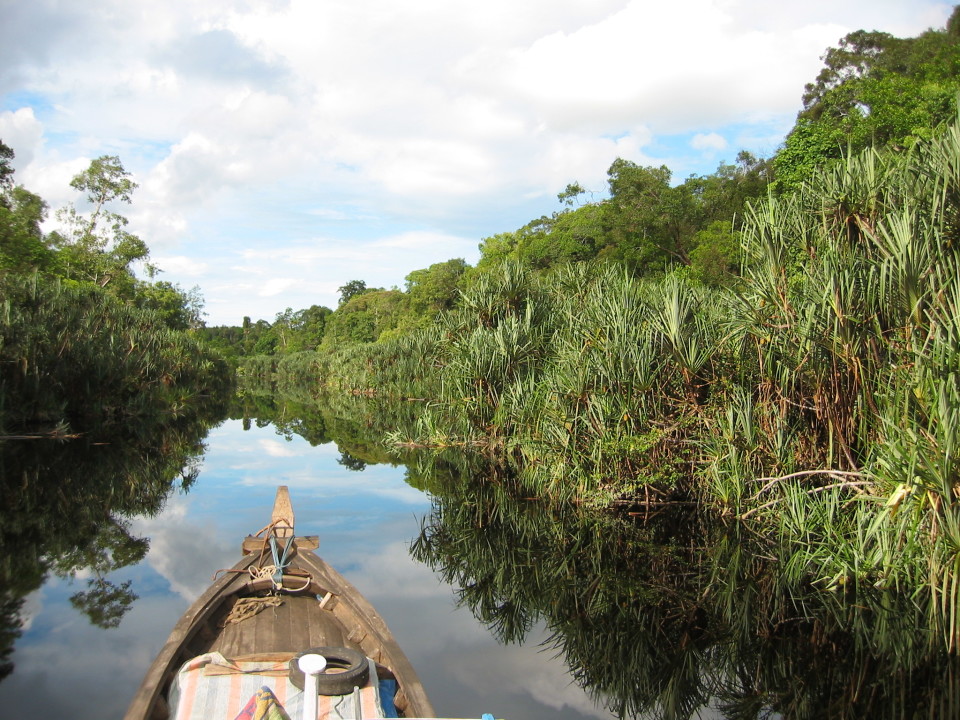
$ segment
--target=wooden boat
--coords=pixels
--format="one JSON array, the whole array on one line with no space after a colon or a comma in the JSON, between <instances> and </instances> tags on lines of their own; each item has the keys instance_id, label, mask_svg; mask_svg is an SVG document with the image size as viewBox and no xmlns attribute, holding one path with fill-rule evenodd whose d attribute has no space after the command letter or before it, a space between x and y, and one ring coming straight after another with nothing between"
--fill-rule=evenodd
<instances>
[{"instance_id":1,"label":"wooden boat","mask_svg":"<svg viewBox=\"0 0 960 720\"><path fill-rule=\"evenodd\" d=\"M243 543L243 559L219 577L183 615L147 673L125 716L126 720L158 720L175 717L213 717L212 711L193 710L194 715L184 712L184 674L197 658L220 658L223 662L200 661L203 670L193 682L208 682L205 677L237 676L264 675L253 680L280 689L281 703L292 719L299 720L282 701L303 686L303 676L297 668L297 656L313 648L328 659L327 671L318 676L324 696L355 694L375 682L395 680L396 692L392 702L401 717L434 717L434 712L419 679L382 618L356 588L313 552L318 546L317 537L295 537L294 514L286 486L279 487L270 524L255 536L248 536ZM377 716L392 700L385 697L374 712L365 707L359 717ZM238 717L234 709L227 708L228 720ZM236 618L259 610L240 622ZM344 681L350 686L347 692L341 692Z\"/></svg>"}]
</instances>

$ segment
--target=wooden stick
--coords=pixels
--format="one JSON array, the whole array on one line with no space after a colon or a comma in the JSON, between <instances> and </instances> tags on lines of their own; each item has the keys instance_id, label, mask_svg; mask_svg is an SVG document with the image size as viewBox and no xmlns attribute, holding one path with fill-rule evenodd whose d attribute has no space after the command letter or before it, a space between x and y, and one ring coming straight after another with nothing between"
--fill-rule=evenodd
<instances>
[{"instance_id":1,"label":"wooden stick","mask_svg":"<svg viewBox=\"0 0 960 720\"><path fill-rule=\"evenodd\" d=\"M872 484L872 481L857 481L853 482L844 482L825 486L821 486L808 490L803 494L811 495L831 489L846 488L850 488ZM780 497L746 512L740 515L741 520L746 519L754 514L785 500L787 497Z\"/></svg>"}]
</instances>

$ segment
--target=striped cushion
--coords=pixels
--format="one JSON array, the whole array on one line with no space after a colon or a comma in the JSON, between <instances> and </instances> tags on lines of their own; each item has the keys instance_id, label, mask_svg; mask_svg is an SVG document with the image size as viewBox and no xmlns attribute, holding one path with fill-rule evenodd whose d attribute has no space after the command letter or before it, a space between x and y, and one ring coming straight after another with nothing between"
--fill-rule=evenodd
<instances>
[{"instance_id":1,"label":"striped cushion","mask_svg":"<svg viewBox=\"0 0 960 720\"><path fill-rule=\"evenodd\" d=\"M267 686L290 720L302 720L303 692L295 687L287 677L288 663L293 654L276 654L252 656L230 660L217 653L209 653L186 662L179 672L170 694L171 717L177 720L235 720L262 688ZM384 714L379 697L375 663L370 662L370 678L365 686L351 694L340 696L318 696L318 719L323 720L361 720L365 718L382 718Z\"/></svg>"}]
</instances>

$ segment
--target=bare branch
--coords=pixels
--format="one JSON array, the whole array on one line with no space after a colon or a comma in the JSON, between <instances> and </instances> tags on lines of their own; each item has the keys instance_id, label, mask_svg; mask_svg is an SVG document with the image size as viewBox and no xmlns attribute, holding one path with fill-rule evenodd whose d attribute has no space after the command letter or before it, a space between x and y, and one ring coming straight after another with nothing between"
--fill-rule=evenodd
<instances>
[{"instance_id":1,"label":"bare branch","mask_svg":"<svg viewBox=\"0 0 960 720\"><path fill-rule=\"evenodd\" d=\"M871 485L873 481L855 481L851 482L845 482L813 488L805 491L805 495L812 495L832 489L849 488L855 488L867 485ZM762 505L752 509L740 515L740 519L743 520L786 499L786 496L777 498Z\"/></svg>"}]
</instances>

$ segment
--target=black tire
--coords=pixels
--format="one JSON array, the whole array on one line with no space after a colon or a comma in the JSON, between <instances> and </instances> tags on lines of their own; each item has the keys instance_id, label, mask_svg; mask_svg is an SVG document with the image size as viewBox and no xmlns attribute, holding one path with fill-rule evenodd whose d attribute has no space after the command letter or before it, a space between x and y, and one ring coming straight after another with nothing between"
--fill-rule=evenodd
<instances>
[{"instance_id":1,"label":"black tire","mask_svg":"<svg viewBox=\"0 0 960 720\"><path fill-rule=\"evenodd\" d=\"M304 686L304 675L297 662L301 656L308 654L317 654L323 656L327 662L326 670L317 676L318 695L343 695L351 693L355 687L363 687L369 679L369 664L367 658L361 653L353 649L338 647L315 647L297 654L289 663L289 677L294 686L303 691Z\"/></svg>"}]
</instances>

